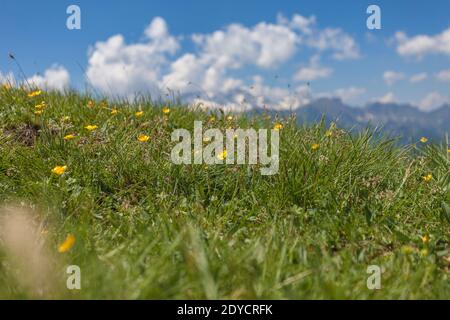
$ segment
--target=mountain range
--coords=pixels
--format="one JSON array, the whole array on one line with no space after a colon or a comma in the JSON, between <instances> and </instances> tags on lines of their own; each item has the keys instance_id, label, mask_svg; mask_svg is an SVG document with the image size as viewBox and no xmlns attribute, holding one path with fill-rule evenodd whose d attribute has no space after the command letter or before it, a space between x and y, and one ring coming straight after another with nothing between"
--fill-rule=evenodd
<instances>
[{"instance_id":1,"label":"mountain range","mask_svg":"<svg viewBox=\"0 0 450 320\"><path fill-rule=\"evenodd\" d=\"M361 130L368 127L374 127L381 128L381 132L391 137L398 138L399 142L404 144L417 142L422 137L426 137L432 141L438 142L445 141L446 137L450 131L450 105L446 104L433 111L427 112L419 110L418 108L408 104L386 103L370 103L363 107L355 107L344 104L339 98L320 98L302 107L292 111L276 112L280 115L285 116L295 113L299 124L306 123L316 122L322 119L328 124L334 121L339 127L355 131Z\"/></svg>"}]
</instances>

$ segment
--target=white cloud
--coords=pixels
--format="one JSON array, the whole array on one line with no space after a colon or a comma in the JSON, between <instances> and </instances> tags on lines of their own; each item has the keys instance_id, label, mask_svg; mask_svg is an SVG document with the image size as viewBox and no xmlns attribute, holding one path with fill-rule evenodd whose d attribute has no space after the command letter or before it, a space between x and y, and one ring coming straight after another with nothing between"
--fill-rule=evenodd
<instances>
[{"instance_id":1,"label":"white cloud","mask_svg":"<svg viewBox=\"0 0 450 320\"><path fill-rule=\"evenodd\" d=\"M36 87L56 90L63 90L69 87L70 81L70 76L68 71L64 67L56 65L53 65L52 67L44 71L44 75L35 75L27 79L27 83L31 85Z\"/></svg>"},{"instance_id":2,"label":"white cloud","mask_svg":"<svg viewBox=\"0 0 450 320\"><path fill-rule=\"evenodd\" d=\"M87 75L93 86L106 94L132 97L137 93L149 93L157 96L168 89L180 94L183 99L200 101L229 106L236 109L242 108L243 102L257 106L268 105L274 108L297 108L310 101L310 93L308 88L300 87L294 90L266 85L259 77L254 78L251 91L248 81L237 75L250 70L255 71L261 70L266 72L287 63L299 50L307 48L317 54L328 54L339 60L359 57L359 48L354 39L340 29L318 29L315 16L307 17L296 15L289 19L279 15L276 23L261 22L249 27L238 24L231 24L219 30L204 34L195 34L188 38L194 46L193 50L176 55L181 44L176 37L170 34L166 22L161 18L155 18L144 32L143 42L127 44L123 36L119 34L97 43L90 49ZM312 79L331 76L332 69L321 67L314 56L310 65L299 71L297 79Z\"/></svg>"},{"instance_id":3,"label":"white cloud","mask_svg":"<svg viewBox=\"0 0 450 320\"><path fill-rule=\"evenodd\" d=\"M434 75L440 81L445 82L450 81L450 69L446 70L443 70Z\"/></svg>"},{"instance_id":4,"label":"white cloud","mask_svg":"<svg viewBox=\"0 0 450 320\"><path fill-rule=\"evenodd\" d=\"M349 103L353 101L354 99L363 94L366 92L366 89L352 86L352 87L336 89L333 94L338 97L345 103Z\"/></svg>"},{"instance_id":5,"label":"white cloud","mask_svg":"<svg viewBox=\"0 0 450 320\"><path fill-rule=\"evenodd\" d=\"M396 99L393 93L391 92L390 92L385 95L379 98L373 100L374 102L378 102L384 104L395 103L396 101Z\"/></svg>"},{"instance_id":6,"label":"white cloud","mask_svg":"<svg viewBox=\"0 0 450 320\"><path fill-rule=\"evenodd\" d=\"M145 30L145 42L127 45L122 35L114 35L104 42L97 42L94 47L90 49L87 76L92 84L103 92L110 95L129 96L139 92L144 93L149 93L155 95L159 94L158 84L161 74L161 68L168 63L167 56L175 53L179 47L178 41L173 37L169 35L166 23L162 18L156 17Z\"/></svg>"},{"instance_id":7,"label":"white cloud","mask_svg":"<svg viewBox=\"0 0 450 320\"><path fill-rule=\"evenodd\" d=\"M419 73L414 75L410 77L409 81L412 83L418 83L423 81L427 79L428 78L428 74L425 72L421 73Z\"/></svg>"},{"instance_id":8,"label":"white cloud","mask_svg":"<svg viewBox=\"0 0 450 320\"><path fill-rule=\"evenodd\" d=\"M413 56L419 58L421 58L429 54L439 54L450 55L450 28L449 28L436 35L418 35L410 38L403 32L397 32L394 37L397 43L397 52L402 56Z\"/></svg>"},{"instance_id":9,"label":"white cloud","mask_svg":"<svg viewBox=\"0 0 450 320\"><path fill-rule=\"evenodd\" d=\"M437 109L443 105L449 102L449 101L448 97L444 96L437 92L431 92L420 101L419 105L419 109L423 111L432 111Z\"/></svg>"},{"instance_id":10,"label":"white cloud","mask_svg":"<svg viewBox=\"0 0 450 320\"><path fill-rule=\"evenodd\" d=\"M15 84L15 80L14 76L12 72L7 72L9 73L3 74L0 70L0 84L7 83L12 84L10 85Z\"/></svg>"},{"instance_id":11,"label":"white cloud","mask_svg":"<svg viewBox=\"0 0 450 320\"><path fill-rule=\"evenodd\" d=\"M383 77L384 81L390 86L394 84L396 82L404 79L405 77L405 75L404 74L400 72L390 71L386 71L385 73L384 71Z\"/></svg>"},{"instance_id":12,"label":"white cloud","mask_svg":"<svg viewBox=\"0 0 450 320\"><path fill-rule=\"evenodd\" d=\"M327 78L332 75L333 70L330 68L323 67L319 65L319 56L315 56L313 57L312 57L309 65L304 67L301 67L294 76L294 80L297 81L311 81L322 78Z\"/></svg>"}]
</instances>

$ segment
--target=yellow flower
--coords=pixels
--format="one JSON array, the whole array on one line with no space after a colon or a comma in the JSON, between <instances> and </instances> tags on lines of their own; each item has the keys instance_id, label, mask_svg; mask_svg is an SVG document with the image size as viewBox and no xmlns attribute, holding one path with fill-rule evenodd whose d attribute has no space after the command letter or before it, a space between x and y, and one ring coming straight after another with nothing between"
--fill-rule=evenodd
<instances>
[{"instance_id":1,"label":"yellow flower","mask_svg":"<svg viewBox=\"0 0 450 320\"><path fill-rule=\"evenodd\" d=\"M9 83L4 83L3 86L4 89L8 91L12 88L11 84Z\"/></svg>"},{"instance_id":2,"label":"yellow flower","mask_svg":"<svg viewBox=\"0 0 450 320\"><path fill-rule=\"evenodd\" d=\"M33 112L35 113L34 114L38 116L42 115L43 111L44 110L37 110Z\"/></svg>"},{"instance_id":3,"label":"yellow flower","mask_svg":"<svg viewBox=\"0 0 450 320\"><path fill-rule=\"evenodd\" d=\"M89 131L93 131L97 129L98 127L95 125L88 125L84 127L86 128L84 129L87 129Z\"/></svg>"},{"instance_id":4,"label":"yellow flower","mask_svg":"<svg viewBox=\"0 0 450 320\"><path fill-rule=\"evenodd\" d=\"M53 168L51 172L56 175L60 176L60 175L64 174L67 169L67 166L57 166Z\"/></svg>"},{"instance_id":5,"label":"yellow flower","mask_svg":"<svg viewBox=\"0 0 450 320\"><path fill-rule=\"evenodd\" d=\"M277 123L275 124L273 129L275 130L279 130L283 129L283 125L281 123Z\"/></svg>"},{"instance_id":6,"label":"yellow flower","mask_svg":"<svg viewBox=\"0 0 450 320\"><path fill-rule=\"evenodd\" d=\"M163 113L165 114L169 114L170 112L170 108L168 107L164 107L162 110Z\"/></svg>"},{"instance_id":7,"label":"yellow flower","mask_svg":"<svg viewBox=\"0 0 450 320\"><path fill-rule=\"evenodd\" d=\"M233 115L232 117L231 115L227 117L228 122L229 121L233 120Z\"/></svg>"},{"instance_id":8,"label":"yellow flower","mask_svg":"<svg viewBox=\"0 0 450 320\"><path fill-rule=\"evenodd\" d=\"M318 149L320 146L319 144L315 143L311 145L311 149L314 151Z\"/></svg>"},{"instance_id":9,"label":"yellow flower","mask_svg":"<svg viewBox=\"0 0 450 320\"><path fill-rule=\"evenodd\" d=\"M62 121L66 121L70 120L70 117L68 116L64 116L62 119Z\"/></svg>"},{"instance_id":10,"label":"yellow flower","mask_svg":"<svg viewBox=\"0 0 450 320\"><path fill-rule=\"evenodd\" d=\"M64 241L64 242L59 245L58 250L59 253L63 253L67 252L74 246L76 239L74 235L70 234L69 234Z\"/></svg>"},{"instance_id":11,"label":"yellow flower","mask_svg":"<svg viewBox=\"0 0 450 320\"><path fill-rule=\"evenodd\" d=\"M422 137L420 140L420 142L424 143L428 142L428 139L426 137Z\"/></svg>"},{"instance_id":12,"label":"yellow flower","mask_svg":"<svg viewBox=\"0 0 450 320\"><path fill-rule=\"evenodd\" d=\"M328 130L325 134L326 137L332 137L333 134L332 130Z\"/></svg>"},{"instance_id":13,"label":"yellow flower","mask_svg":"<svg viewBox=\"0 0 450 320\"><path fill-rule=\"evenodd\" d=\"M136 115L134 116L139 117L143 116L144 112L143 111L139 111L134 114Z\"/></svg>"},{"instance_id":14,"label":"yellow flower","mask_svg":"<svg viewBox=\"0 0 450 320\"><path fill-rule=\"evenodd\" d=\"M111 111L111 115L115 115L118 114L118 110L115 108L114 107Z\"/></svg>"},{"instance_id":15,"label":"yellow flower","mask_svg":"<svg viewBox=\"0 0 450 320\"><path fill-rule=\"evenodd\" d=\"M431 181L433 177L432 174L428 174L428 175L422 177L422 178L425 182L429 182Z\"/></svg>"},{"instance_id":16,"label":"yellow flower","mask_svg":"<svg viewBox=\"0 0 450 320\"><path fill-rule=\"evenodd\" d=\"M94 106L94 102L91 100L88 101L88 106L89 108L93 108Z\"/></svg>"},{"instance_id":17,"label":"yellow flower","mask_svg":"<svg viewBox=\"0 0 450 320\"><path fill-rule=\"evenodd\" d=\"M426 257L424 256L428 256L429 252L428 250L424 248L424 250L423 248L420 252L421 256Z\"/></svg>"},{"instance_id":18,"label":"yellow flower","mask_svg":"<svg viewBox=\"0 0 450 320\"><path fill-rule=\"evenodd\" d=\"M139 135L137 139L139 140L137 141L143 142L147 142L150 138L149 136L142 134L140 135Z\"/></svg>"},{"instance_id":19,"label":"yellow flower","mask_svg":"<svg viewBox=\"0 0 450 320\"><path fill-rule=\"evenodd\" d=\"M67 141L70 140L71 140L75 138L75 135L71 134L69 134L65 136L64 137L63 139Z\"/></svg>"},{"instance_id":20,"label":"yellow flower","mask_svg":"<svg viewBox=\"0 0 450 320\"><path fill-rule=\"evenodd\" d=\"M429 243L430 239L429 235L426 234L422 237L421 238L423 243L425 244Z\"/></svg>"},{"instance_id":21,"label":"yellow flower","mask_svg":"<svg viewBox=\"0 0 450 320\"><path fill-rule=\"evenodd\" d=\"M28 98L29 96L30 98L38 96L42 94L42 91L40 90L36 90L36 91L31 92L28 94Z\"/></svg>"},{"instance_id":22,"label":"yellow flower","mask_svg":"<svg viewBox=\"0 0 450 320\"><path fill-rule=\"evenodd\" d=\"M39 104L35 105L35 108L37 111L42 110L46 107L46 105L45 101L43 101Z\"/></svg>"},{"instance_id":23,"label":"yellow flower","mask_svg":"<svg viewBox=\"0 0 450 320\"><path fill-rule=\"evenodd\" d=\"M216 118L213 116L212 115L209 119L209 122L215 122Z\"/></svg>"},{"instance_id":24,"label":"yellow flower","mask_svg":"<svg viewBox=\"0 0 450 320\"><path fill-rule=\"evenodd\" d=\"M217 159L222 160L226 159L227 155L227 150L223 150L222 152L217 155Z\"/></svg>"},{"instance_id":25,"label":"yellow flower","mask_svg":"<svg viewBox=\"0 0 450 320\"><path fill-rule=\"evenodd\" d=\"M447 152L450 153L450 149L448 149Z\"/></svg>"}]
</instances>

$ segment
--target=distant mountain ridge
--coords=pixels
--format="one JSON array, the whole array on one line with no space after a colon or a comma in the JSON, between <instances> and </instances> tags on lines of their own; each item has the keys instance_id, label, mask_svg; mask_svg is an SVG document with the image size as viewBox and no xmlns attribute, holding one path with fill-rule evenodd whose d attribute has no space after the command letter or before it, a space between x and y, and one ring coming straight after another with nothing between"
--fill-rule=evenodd
<instances>
[{"instance_id":1,"label":"distant mountain ridge","mask_svg":"<svg viewBox=\"0 0 450 320\"><path fill-rule=\"evenodd\" d=\"M354 107L346 105L338 98L320 98L302 107L292 111L275 112L281 115L286 116L295 113L299 123L310 122L316 122L322 118L328 123L335 121L342 128L358 130L366 128L367 126L376 127L382 127L383 132L393 137L398 137L402 143L414 143L423 136L438 142L443 140L450 131L450 105L446 104L433 111L425 112L409 104L385 103L371 103L363 107Z\"/></svg>"}]
</instances>

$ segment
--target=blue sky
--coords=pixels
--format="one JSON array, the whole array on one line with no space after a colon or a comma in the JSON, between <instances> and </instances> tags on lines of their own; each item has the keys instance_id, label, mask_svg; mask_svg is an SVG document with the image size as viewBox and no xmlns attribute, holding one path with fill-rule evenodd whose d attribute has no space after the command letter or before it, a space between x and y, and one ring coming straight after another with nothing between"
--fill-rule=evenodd
<instances>
[{"instance_id":1,"label":"blue sky","mask_svg":"<svg viewBox=\"0 0 450 320\"><path fill-rule=\"evenodd\" d=\"M57 87L61 83L83 89L85 80L82 69L89 75L91 86L106 94L117 93L123 95L146 91L151 93L162 92L169 86L192 99L212 100L220 104L240 105L245 100L253 104L263 103L276 108L299 107L310 99L322 96L339 96L351 105L361 105L373 100L415 103L424 110L430 110L450 99L450 2L443 0L417 1L398 0L394 1L286 1L251 0L239 1L174 0L158 1L73 1L51 0L36 2L17 0L2 3L0 14L0 71L4 78L13 74L15 79L21 78L15 64L7 58L10 51L14 53L29 79L33 79L39 84ZM366 26L366 8L371 4L377 4L381 9L382 30L368 30ZM82 30L67 30L66 25L66 8L73 3L81 8ZM152 27L157 36L151 38L144 32ZM295 16L302 17L302 27L295 24ZM121 40L107 42L112 36L120 34ZM222 42L218 36L220 30L227 41ZM287 92L290 98L282 102ZM238 28L229 28L238 23Z\"/></svg>"}]
</instances>

